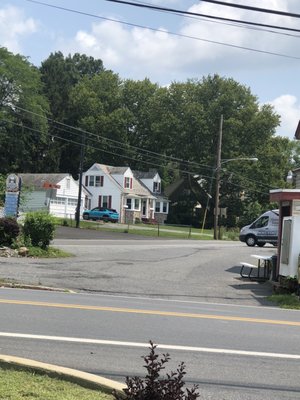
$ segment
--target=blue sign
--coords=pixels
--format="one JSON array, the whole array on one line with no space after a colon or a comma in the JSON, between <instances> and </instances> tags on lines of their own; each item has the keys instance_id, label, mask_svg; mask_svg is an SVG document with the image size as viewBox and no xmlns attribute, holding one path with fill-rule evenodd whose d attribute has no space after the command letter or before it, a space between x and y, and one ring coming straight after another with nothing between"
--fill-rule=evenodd
<instances>
[{"instance_id":1,"label":"blue sign","mask_svg":"<svg viewBox=\"0 0 300 400\"><path fill-rule=\"evenodd\" d=\"M12 217L17 218L18 214L19 200L21 185L21 180L18 176L14 174L10 174L7 178L6 183L6 192L5 197L4 216L7 217Z\"/></svg>"},{"instance_id":2,"label":"blue sign","mask_svg":"<svg viewBox=\"0 0 300 400\"><path fill-rule=\"evenodd\" d=\"M19 192L6 192L5 200L4 215L6 217L17 217L18 210L19 196Z\"/></svg>"}]
</instances>

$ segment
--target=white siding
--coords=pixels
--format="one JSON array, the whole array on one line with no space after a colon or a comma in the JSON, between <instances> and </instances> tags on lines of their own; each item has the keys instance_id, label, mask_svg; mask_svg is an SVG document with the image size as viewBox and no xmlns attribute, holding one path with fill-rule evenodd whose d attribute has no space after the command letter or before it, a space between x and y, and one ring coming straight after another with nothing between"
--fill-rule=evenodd
<instances>
[{"instance_id":1,"label":"white siding","mask_svg":"<svg viewBox=\"0 0 300 400\"><path fill-rule=\"evenodd\" d=\"M124 181L125 177L128 178L133 178L133 174L130 168L128 168L124 174L112 174L112 176L119 184L123 189L124 187Z\"/></svg>"},{"instance_id":2,"label":"white siding","mask_svg":"<svg viewBox=\"0 0 300 400\"><path fill-rule=\"evenodd\" d=\"M48 208L48 204L46 196L47 192L46 190L37 190L35 191L22 193L21 196L20 206L19 208L21 212L26 212L43 210L47 210Z\"/></svg>"},{"instance_id":3,"label":"white siding","mask_svg":"<svg viewBox=\"0 0 300 400\"><path fill-rule=\"evenodd\" d=\"M53 215L59 217L75 217L79 187L77 182L70 176L65 178L57 183L61 187L58 189L47 189L33 190L35 191L25 193L21 198L20 211L24 212L44 210L48 210ZM83 204L85 196L84 190L81 193L82 203ZM69 179L69 185L67 184Z\"/></svg>"},{"instance_id":4,"label":"white siding","mask_svg":"<svg viewBox=\"0 0 300 400\"><path fill-rule=\"evenodd\" d=\"M76 210L79 191L79 186L78 182L73 179L71 175L58 182L60 188L56 190L56 195L52 196L52 200L50 202L50 206L49 210L51 214L59 217L68 218L72 217L75 218L75 214ZM85 194L82 189L81 198L81 203L80 214L82 214L84 207L83 209Z\"/></svg>"},{"instance_id":5,"label":"white siding","mask_svg":"<svg viewBox=\"0 0 300 400\"><path fill-rule=\"evenodd\" d=\"M161 186L161 179L159 175L160 174L156 174L153 179L141 179L141 180L152 193L153 191L153 184L154 182L159 183L160 183Z\"/></svg>"},{"instance_id":6,"label":"white siding","mask_svg":"<svg viewBox=\"0 0 300 400\"><path fill-rule=\"evenodd\" d=\"M111 196L112 201L111 208L116 209L121 216L121 191L117 184L113 180L111 177L103 173L102 169L93 169L85 172L84 175L84 182L85 180L85 176L104 176L103 185L98 187L92 186L87 186L87 188L91 193L92 197L91 198L91 208L97 207L98 205L99 196Z\"/></svg>"}]
</instances>

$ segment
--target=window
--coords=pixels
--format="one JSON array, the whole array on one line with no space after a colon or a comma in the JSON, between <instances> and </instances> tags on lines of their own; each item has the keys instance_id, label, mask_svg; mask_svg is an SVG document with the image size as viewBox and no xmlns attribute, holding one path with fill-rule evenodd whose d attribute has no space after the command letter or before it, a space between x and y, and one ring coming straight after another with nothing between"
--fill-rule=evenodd
<instances>
[{"instance_id":1,"label":"window","mask_svg":"<svg viewBox=\"0 0 300 400\"><path fill-rule=\"evenodd\" d=\"M167 202L163 202L163 213L167 213Z\"/></svg>"},{"instance_id":2,"label":"window","mask_svg":"<svg viewBox=\"0 0 300 400\"><path fill-rule=\"evenodd\" d=\"M110 195L103 195L105 196L99 195L98 198L98 207L103 208L111 208L112 204L112 196Z\"/></svg>"},{"instance_id":3,"label":"window","mask_svg":"<svg viewBox=\"0 0 300 400\"><path fill-rule=\"evenodd\" d=\"M77 206L78 199L77 201L77 199L73 199L69 198L68 201L68 205Z\"/></svg>"},{"instance_id":4,"label":"window","mask_svg":"<svg viewBox=\"0 0 300 400\"><path fill-rule=\"evenodd\" d=\"M126 201L127 209L130 209L128 210L132 209L132 199L131 198L127 198Z\"/></svg>"},{"instance_id":5,"label":"window","mask_svg":"<svg viewBox=\"0 0 300 400\"><path fill-rule=\"evenodd\" d=\"M251 228L254 229L261 228L267 226L269 221L269 217L268 216L264 216L260 218L253 224L252 224Z\"/></svg>"},{"instance_id":6,"label":"window","mask_svg":"<svg viewBox=\"0 0 300 400\"><path fill-rule=\"evenodd\" d=\"M138 199L134 199L134 209L136 210L140 210L140 200Z\"/></svg>"},{"instance_id":7,"label":"window","mask_svg":"<svg viewBox=\"0 0 300 400\"><path fill-rule=\"evenodd\" d=\"M70 178L67 178L66 181L66 189L70 189Z\"/></svg>"},{"instance_id":8,"label":"window","mask_svg":"<svg viewBox=\"0 0 300 400\"><path fill-rule=\"evenodd\" d=\"M104 182L104 177L102 176L96 176L95 179L95 186L98 187L102 187Z\"/></svg>"},{"instance_id":9,"label":"window","mask_svg":"<svg viewBox=\"0 0 300 400\"><path fill-rule=\"evenodd\" d=\"M158 212L159 214L160 210L160 202L156 201L155 208L155 212Z\"/></svg>"},{"instance_id":10,"label":"window","mask_svg":"<svg viewBox=\"0 0 300 400\"><path fill-rule=\"evenodd\" d=\"M160 182L153 182L153 192L156 193L160 193L161 189L160 188Z\"/></svg>"},{"instance_id":11,"label":"window","mask_svg":"<svg viewBox=\"0 0 300 400\"><path fill-rule=\"evenodd\" d=\"M102 196L102 207L105 208L111 208L112 196L107 195L103 195L105 196Z\"/></svg>"},{"instance_id":12,"label":"window","mask_svg":"<svg viewBox=\"0 0 300 400\"><path fill-rule=\"evenodd\" d=\"M52 199L51 198L50 203L53 204L60 205L64 205L66 202L66 198L60 197L56 197Z\"/></svg>"},{"instance_id":13,"label":"window","mask_svg":"<svg viewBox=\"0 0 300 400\"><path fill-rule=\"evenodd\" d=\"M124 188L131 189L132 189L132 178L129 177L125 177L124 182Z\"/></svg>"},{"instance_id":14,"label":"window","mask_svg":"<svg viewBox=\"0 0 300 400\"><path fill-rule=\"evenodd\" d=\"M89 176L89 186L95 186L95 177L93 176Z\"/></svg>"}]
</instances>

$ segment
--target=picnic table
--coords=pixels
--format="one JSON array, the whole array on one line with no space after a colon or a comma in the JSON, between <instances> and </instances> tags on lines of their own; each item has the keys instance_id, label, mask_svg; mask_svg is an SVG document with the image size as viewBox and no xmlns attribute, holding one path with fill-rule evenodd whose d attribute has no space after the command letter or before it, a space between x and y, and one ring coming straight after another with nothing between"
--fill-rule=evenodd
<instances>
[{"instance_id":1,"label":"picnic table","mask_svg":"<svg viewBox=\"0 0 300 400\"><path fill-rule=\"evenodd\" d=\"M250 256L258 261L257 262L256 264L252 264L247 262L240 262L241 266L240 274L242 278L247 278L251 280L264 281L268 280L270 278L270 274L272 269L272 256L264 255L260 255L254 254ZM244 272L245 267L248 268L248 273ZM252 275L253 271L257 271L257 275ZM261 275L261 270L263 270L263 275Z\"/></svg>"}]
</instances>

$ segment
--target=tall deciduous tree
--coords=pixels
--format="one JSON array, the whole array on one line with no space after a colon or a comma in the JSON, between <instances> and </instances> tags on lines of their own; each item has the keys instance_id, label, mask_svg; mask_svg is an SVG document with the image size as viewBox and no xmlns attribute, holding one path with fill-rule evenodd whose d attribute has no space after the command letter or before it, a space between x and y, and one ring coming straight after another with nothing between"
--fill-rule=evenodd
<instances>
[{"instance_id":1,"label":"tall deciduous tree","mask_svg":"<svg viewBox=\"0 0 300 400\"><path fill-rule=\"evenodd\" d=\"M26 58L20 55L14 55L4 48L0 48L0 157L1 173L16 172L39 172L43 170L45 165L45 161L44 156L48 146L48 125L46 116L49 108L48 103L42 92L42 85L39 72L34 66L30 64Z\"/></svg>"},{"instance_id":2,"label":"tall deciduous tree","mask_svg":"<svg viewBox=\"0 0 300 400\"><path fill-rule=\"evenodd\" d=\"M78 137L74 139L74 131L67 126L77 126L77 118L71 109L72 99L72 90L83 78L88 79L103 72L103 65L102 61L83 55L76 53L72 56L65 57L61 52L51 53L51 54L42 64L40 68L44 85L44 92L50 103L50 108L53 121L51 125L51 133L54 139L52 146L52 153L56 154L58 161L58 167L61 171L73 173L76 176L78 170L80 149L78 143Z\"/></svg>"}]
</instances>

